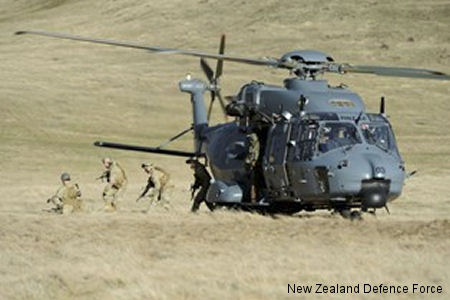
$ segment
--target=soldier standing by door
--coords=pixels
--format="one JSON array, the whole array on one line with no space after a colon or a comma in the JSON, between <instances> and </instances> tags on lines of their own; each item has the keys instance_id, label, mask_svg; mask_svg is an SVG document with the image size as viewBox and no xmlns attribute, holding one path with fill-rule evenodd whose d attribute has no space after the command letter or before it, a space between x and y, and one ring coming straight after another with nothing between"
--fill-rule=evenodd
<instances>
[{"instance_id":1,"label":"soldier standing by door","mask_svg":"<svg viewBox=\"0 0 450 300\"><path fill-rule=\"evenodd\" d=\"M257 134L253 132L247 135L248 150L247 155L245 159L246 168L248 173L248 182L249 180L247 191L247 197L252 202L256 201L259 196L258 193L259 192L257 186L258 182L261 178L259 170L257 170L258 166L260 151L260 145L259 140Z\"/></svg>"},{"instance_id":2,"label":"soldier standing by door","mask_svg":"<svg viewBox=\"0 0 450 300\"><path fill-rule=\"evenodd\" d=\"M191 158L186 161L194 172L194 177L195 179L194 184L191 185L191 189L193 201L193 204L190 211L194 212L198 211L201 203L205 202L206 206L212 211L214 208L214 204L206 201L207 192L210 186L211 177L204 164L200 163L197 159ZM199 190L196 194L196 192L199 188Z\"/></svg>"}]
</instances>

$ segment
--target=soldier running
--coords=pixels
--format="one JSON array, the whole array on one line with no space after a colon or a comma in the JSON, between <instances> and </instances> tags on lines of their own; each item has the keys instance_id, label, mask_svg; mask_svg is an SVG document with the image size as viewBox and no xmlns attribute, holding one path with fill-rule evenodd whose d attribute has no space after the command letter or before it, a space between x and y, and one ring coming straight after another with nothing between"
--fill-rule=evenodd
<instances>
[{"instance_id":1,"label":"soldier running","mask_svg":"<svg viewBox=\"0 0 450 300\"><path fill-rule=\"evenodd\" d=\"M79 188L78 184L71 184L70 174L65 172L61 174L61 181L62 185L56 192L52 197L47 200L47 203L51 203L55 206L50 210L58 213L62 214L69 212L78 212L82 210L81 192Z\"/></svg>"},{"instance_id":2,"label":"soldier running","mask_svg":"<svg viewBox=\"0 0 450 300\"><path fill-rule=\"evenodd\" d=\"M191 185L192 198L194 199L191 211L194 212L198 211L201 203L205 202L206 206L212 211L214 208L214 204L206 201L206 196L210 185L211 177L204 164L201 163L196 159L191 158L186 161L186 163L190 164L192 170L194 170L194 177L195 179L194 184ZM200 189L196 195L195 194L198 189Z\"/></svg>"},{"instance_id":3,"label":"soldier running","mask_svg":"<svg viewBox=\"0 0 450 300\"><path fill-rule=\"evenodd\" d=\"M135 202L137 202L142 198L146 196L149 198L150 202L149 208L153 204L162 200L164 196L164 193L169 181L170 177L169 173L162 168L158 166L154 165L150 163L143 163L141 166L145 173L149 175L148 179L147 184L142 192Z\"/></svg>"},{"instance_id":4,"label":"soldier running","mask_svg":"<svg viewBox=\"0 0 450 300\"><path fill-rule=\"evenodd\" d=\"M104 203L104 211L115 211L118 205L116 204L119 193L121 191L125 188L127 182L127 178L125 172L118 162L114 161L111 158L107 157L102 159L103 164L105 169L102 175L98 179L106 180L107 184L104 189L102 195Z\"/></svg>"}]
</instances>

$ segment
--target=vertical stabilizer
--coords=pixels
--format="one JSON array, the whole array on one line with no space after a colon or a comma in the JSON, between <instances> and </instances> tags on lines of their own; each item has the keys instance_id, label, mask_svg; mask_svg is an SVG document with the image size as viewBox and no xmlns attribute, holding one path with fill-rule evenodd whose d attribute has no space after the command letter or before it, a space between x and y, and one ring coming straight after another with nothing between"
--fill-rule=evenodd
<instances>
[{"instance_id":1,"label":"vertical stabilizer","mask_svg":"<svg viewBox=\"0 0 450 300\"><path fill-rule=\"evenodd\" d=\"M203 97L204 92L209 89L209 86L204 82L198 79L191 79L189 75L187 78L179 82L179 87L182 92L190 93L193 113L193 125L195 138L194 142L195 152L197 153L201 153L202 143L202 133L205 128L208 127L207 113Z\"/></svg>"}]
</instances>

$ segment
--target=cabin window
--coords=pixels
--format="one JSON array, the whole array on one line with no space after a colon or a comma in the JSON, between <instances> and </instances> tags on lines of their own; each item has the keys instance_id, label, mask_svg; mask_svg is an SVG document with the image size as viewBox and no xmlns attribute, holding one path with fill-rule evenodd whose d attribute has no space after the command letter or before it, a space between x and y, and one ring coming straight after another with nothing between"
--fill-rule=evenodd
<instances>
[{"instance_id":1,"label":"cabin window","mask_svg":"<svg viewBox=\"0 0 450 300\"><path fill-rule=\"evenodd\" d=\"M254 98L253 91L249 89L248 88L245 94L245 102L248 104L253 104L254 100Z\"/></svg>"}]
</instances>

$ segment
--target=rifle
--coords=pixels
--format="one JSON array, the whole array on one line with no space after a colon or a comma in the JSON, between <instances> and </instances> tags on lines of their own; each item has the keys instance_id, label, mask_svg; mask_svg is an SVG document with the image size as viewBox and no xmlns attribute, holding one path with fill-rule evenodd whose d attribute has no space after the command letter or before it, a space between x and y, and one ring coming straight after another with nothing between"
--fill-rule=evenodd
<instances>
[{"instance_id":1,"label":"rifle","mask_svg":"<svg viewBox=\"0 0 450 300\"><path fill-rule=\"evenodd\" d=\"M51 203L56 206L51 208L47 210L42 209L44 210L42 211L53 212L62 213L63 205L61 198L60 198L56 195L54 195L46 200L46 203Z\"/></svg>"},{"instance_id":2,"label":"rifle","mask_svg":"<svg viewBox=\"0 0 450 300\"><path fill-rule=\"evenodd\" d=\"M94 180L102 180L103 183L106 178L107 182L109 179L109 171L104 171L101 176L98 177Z\"/></svg>"},{"instance_id":3,"label":"rifle","mask_svg":"<svg viewBox=\"0 0 450 300\"><path fill-rule=\"evenodd\" d=\"M48 209L42 209L43 212L53 213L62 214L63 214L63 213L62 209L54 208L50 208Z\"/></svg>"},{"instance_id":4,"label":"rifle","mask_svg":"<svg viewBox=\"0 0 450 300\"><path fill-rule=\"evenodd\" d=\"M140 196L136 199L136 203L137 202L146 195L146 193L151 189L149 188L154 188L155 186L153 182L149 178L149 180L146 186L143 188L141 190Z\"/></svg>"},{"instance_id":5,"label":"rifle","mask_svg":"<svg viewBox=\"0 0 450 300\"><path fill-rule=\"evenodd\" d=\"M199 187L194 184L191 184L190 188L191 194L191 201L193 201L195 194L195 193L198 188Z\"/></svg>"},{"instance_id":6,"label":"rifle","mask_svg":"<svg viewBox=\"0 0 450 300\"><path fill-rule=\"evenodd\" d=\"M141 188L140 194L136 200L136 202L140 202L138 201L144 197L143 192L144 191L146 187L142 187L144 188Z\"/></svg>"}]
</instances>

